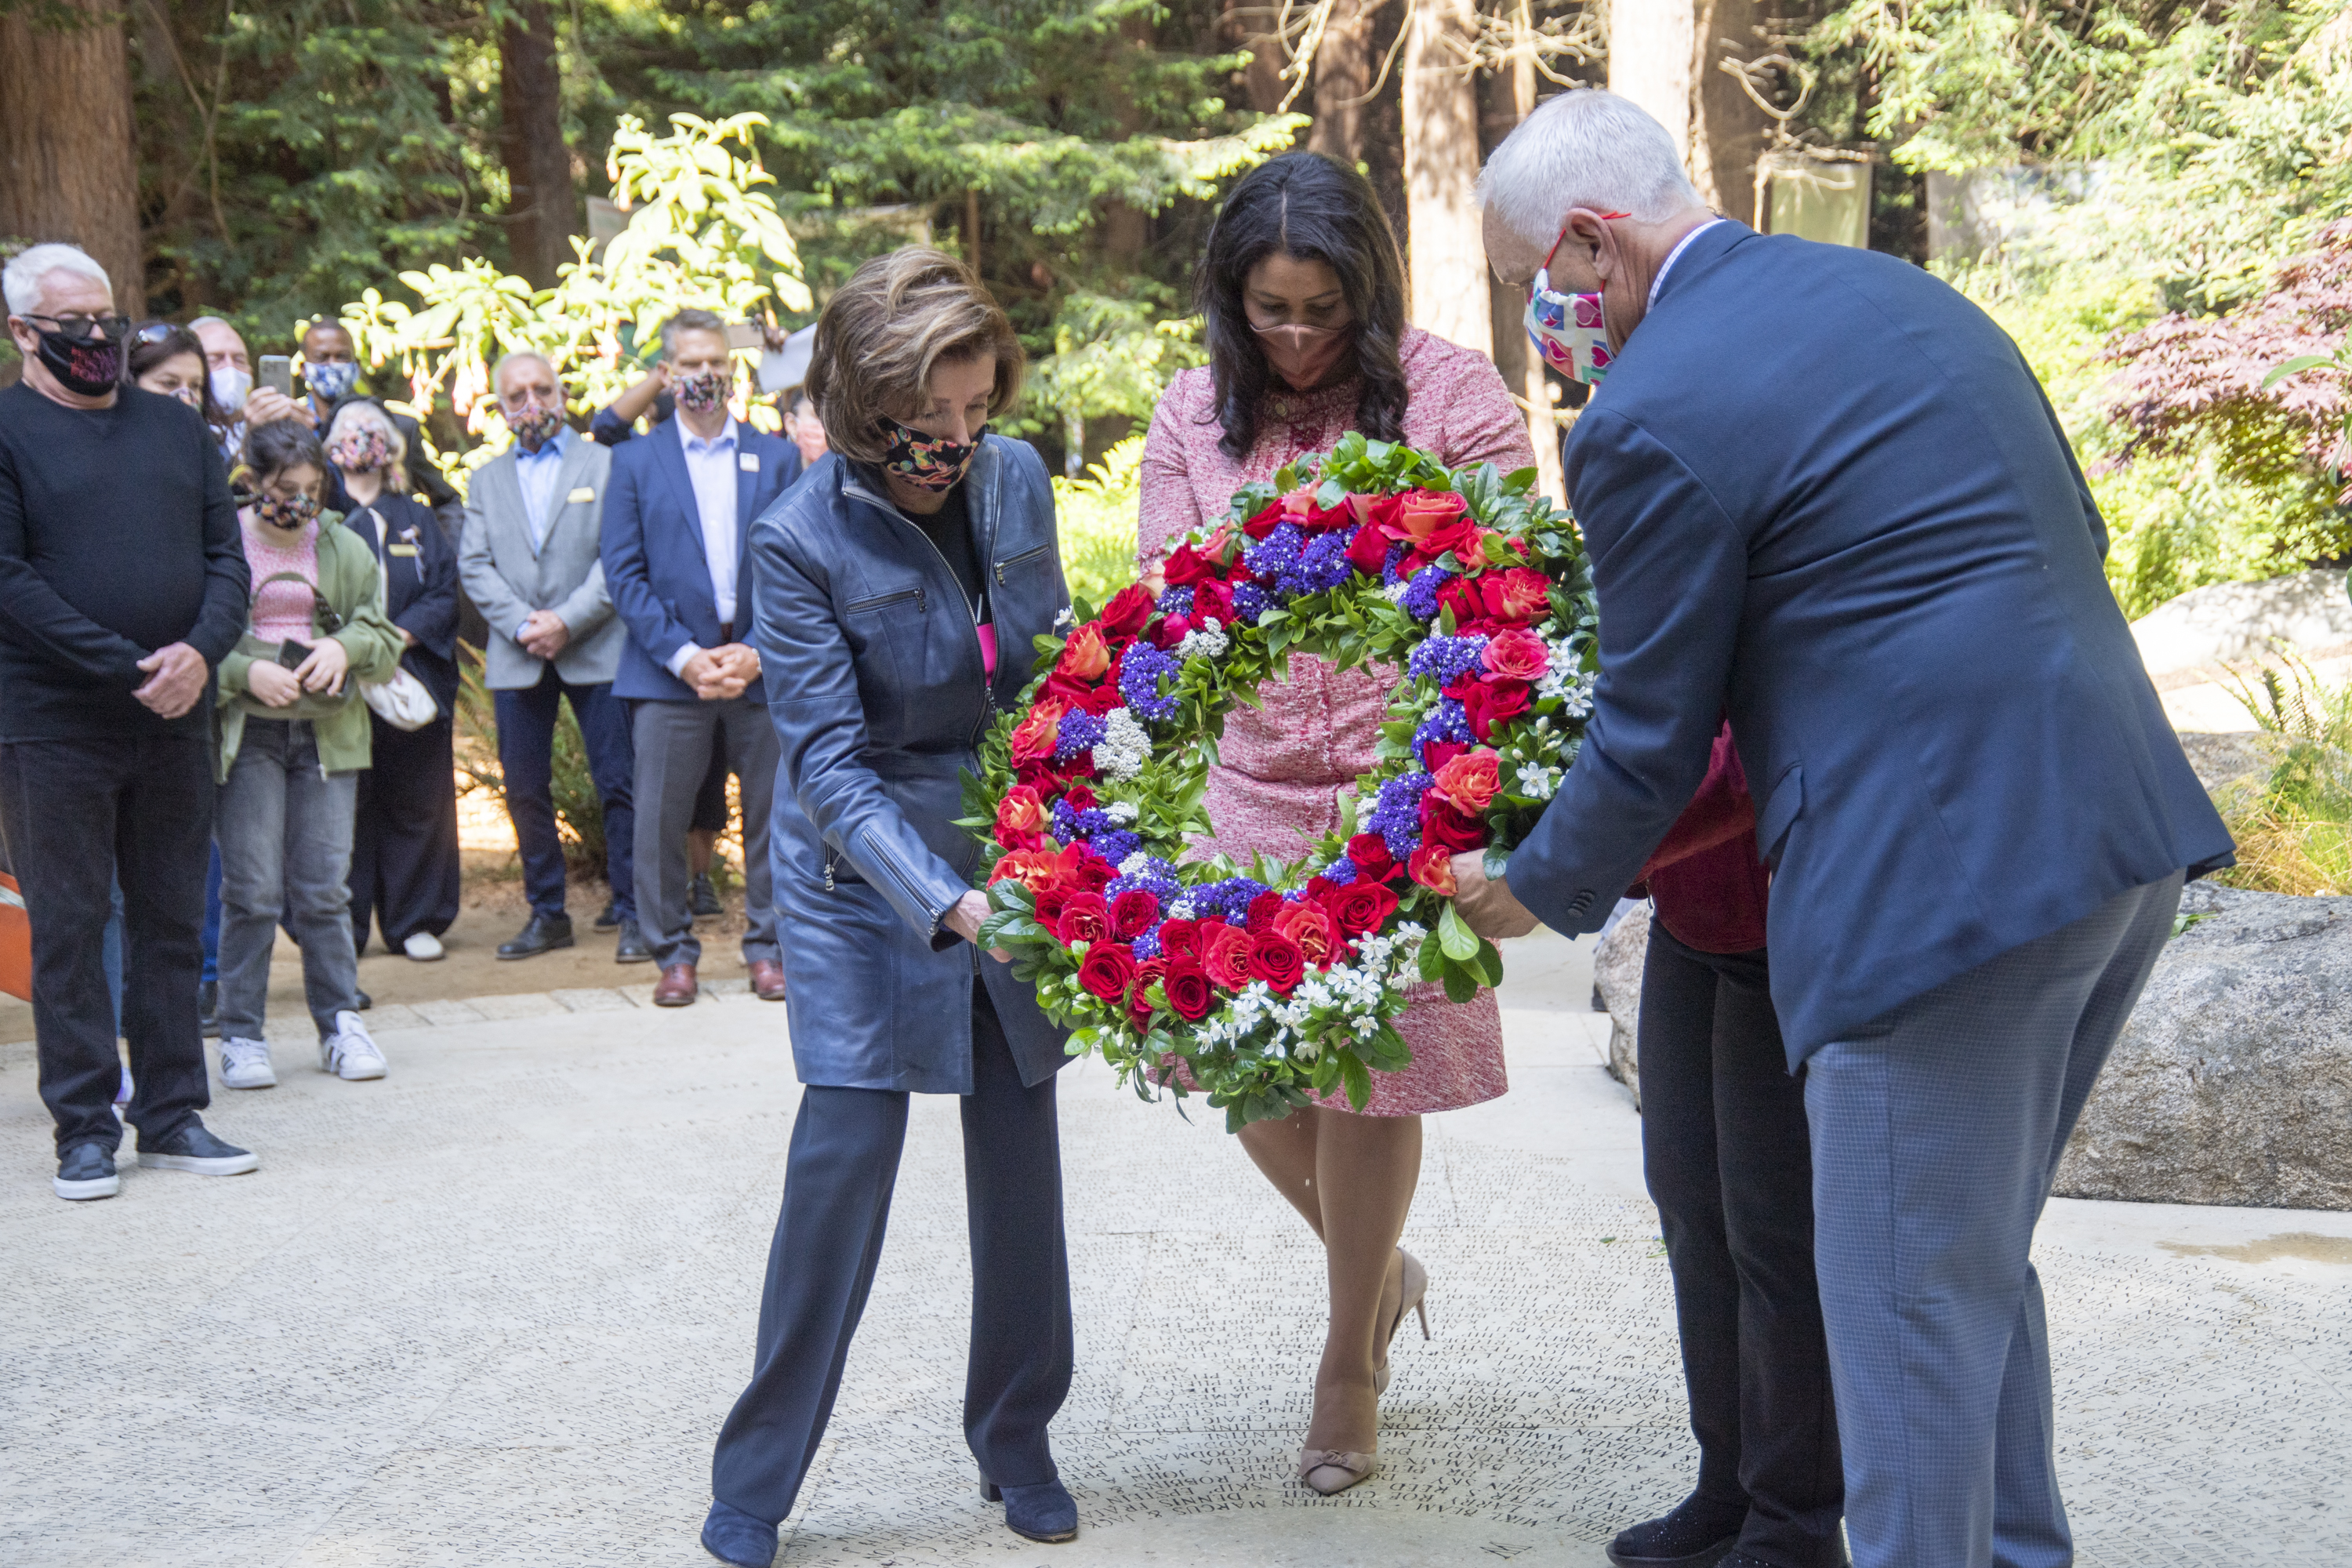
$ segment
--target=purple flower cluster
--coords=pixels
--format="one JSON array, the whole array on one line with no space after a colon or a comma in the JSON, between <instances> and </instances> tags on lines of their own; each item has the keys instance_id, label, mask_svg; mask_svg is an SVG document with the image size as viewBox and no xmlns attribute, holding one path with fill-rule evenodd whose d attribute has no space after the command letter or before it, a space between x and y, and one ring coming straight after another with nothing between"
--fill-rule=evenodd
<instances>
[{"instance_id":1,"label":"purple flower cluster","mask_svg":"<svg viewBox=\"0 0 2352 1568\"><path fill-rule=\"evenodd\" d=\"M1420 811L1422 797L1434 784L1433 776L1424 772L1416 772L1383 784L1373 808L1364 822L1364 831L1381 833L1393 858L1403 862L1421 843Z\"/></svg>"},{"instance_id":2,"label":"purple flower cluster","mask_svg":"<svg viewBox=\"0 0 2352 1568\"><path fill-rule=\"evenodd\" d=\"M1148 961L1161 955L1162 950L1160 931L1156 927L1137 937L1130 945L1133 954L1139 961Z\"/></svg>"},{"instance_id":3,"label":"purple flower cluster","mask_svg":"<svg viewBox=\"0 0 2352 1568\"><path fill-rule=\"evenodd\" d=\"M1170 616L1189 616L1194 601L1194 589L1189 584L1166 588L1155 603L1159 611Z\"/></svg>"},{"instance_id":4,"label":"purple flower cluster","mask_svg":"<svg viewBox=\"0 0 2352 1568\"><path fill-rule=\"evenodd\" d=\"M1281 594L1297 596L1328 591L1344 584L1354 572L1346 553L1350 538L1342 531L1318 535L1300 552L1296 564L1279 577L1275 587Z\"/></svg>"},{"instance_id":5,"label":"purple flower cluster","mask_svg":"<svg viewBox=\"0 0 2352 1568\"><path fill-rule=\"evenodd\" d=\"M1066 763L1090 750L1104 739L1107 730L1105 719L1079 710L1074 710L1064 715L1058 723L1054 760L1058 763Z\"/></svg>"},{"instance_id":6,"label":"purple flower cluster","mask_svg":"<svg viewBox=\"0 0 2352 1568\"><path fill-rule=\"evenodd\" d=\"M1163 858L1149 857L1143 868L1135 874L1116 877L1107 884L1104 895L1107 900L1132 889L1151 892L1160 902L1163 909L1179 896L1181 889L1173 866ZM1127 854L1134 853L1134 847L1129 847ZM1114 858L1114 864L1125 857ZM1105 846L1097 843L1098 850Z\"/></svg>"},{"instance_id":7,"label":"purple flower cluster","mask_svg":"<svg viewBox=\"0 0 2352 1568\"><path fill-rule=\"evenodd\" d=\"M1049 811L1049 830L1055 840L1066 845L1088 839L1117 826L1107 813L1099 808L1074 809L1066 798L1056 798Z\"/></svg>"},{"instance_id":8,"label":"purple flower cluster","mask_svg":"<svg viewBox=\"0 0 2352 1568\"><path fill-rule=\"evenodd\" d=\"M1425 621L1433 620L1438 612L1437 595L1440 591L1456 574L1433 566L1425 566L1413 575L1399 602L1402 607L1415 619Z\"/></svg>"},{"instance_id":9,"label":"purple flower cluster","mask_svg":"<svg viewBox=\"0 0 2352 1568\"><path fill-rule=\"evenodd\" d=\"M1095 851L1112 865L1117 866L1141 847L1142 840L1140 835L1131 830L1114 829L1102 832L1091 838L1090 843Z\"/></svg>"},{"instance_id":10,"label":"purple flower cluster","mask_svg":"<svg viewBox=\"0 0 2352 1568\"><path fill-rule=\"evenodd\" d=\"M1163 721L1174 717L1180 706L1174 697L1160 694L1160 677L1175 675L1181 667L1177 659L1147 642L1138 640L1122 656L1119 689L1128 707L1142 720Z\"/></svg>"},{"instance_id":11,"label":"purple flower cluster","mask_svg":"<svg viewBox=\"0 0 2352 1568\"><path fill-rule=\"evenodd\" d=\"M1274 528L1264 540L1244 548L1244 559L1250 572L1260 578L1277 579L1297 564L1306 538L1304 531L1296 523L1285 522Z\"/></svg>"},{"instance_id":12,"label":"purple flower cluster","mask_svg":"<svg viewBox=\"0 0 2352 1568\"><path fill-rule=\"evenodd\" d=\"M1452 741L1468 743L1472 738L1464 704L1453 699L1441 699L1439 704L1416 730L1412 739L1412 748L1416 758L1423 757L1425 746L1433 742Z\"/></svg>"},{"instance_id":13,"label":"purple flower cluster","mask_svg":"<svg viewBox=\"0 0 2352 1568\"><path fill-rule=\"evenodd\" d=\"M1464 676L1478 669L1489 638L1477 635L1453 637L1432 636L1412 651L1408 666L1410 675L1433 678L1441 687L1451 684Z\"/></svg>"},{"instance_id":14,"label":"purple flower cluster","mask_svg":"<svg viewBox=\"0 0 2352 1568\"><path fill-rule=\"evenodd\" d=\"M1246 877L1234 877L1192 889L1190 897L1198 919L1220 916L1235 924L1243 922L1251 903L1256 897L1269 889L1266 884Z\"/></svg>"},{"instance_id":15,"label":"purple flower cluster","mask_svg":"<svg viewBox=\"0 0 2352 1568\"><path fill-rule=\"evenodd\" d=\"M1402 581L1402 564L1409 551L1409 547L1403 541L1391 544L1384 560L1381 574L1382 586L1392 586Z\"/></svg>"},{"instance_id":16,"label":"purple flower cluster","mask_svg":"<svg viewBox=\"0 0 2352 1568\"><path fill-rule=\"evenodd\" d=\"M1254 583L1243 583L1234 585L1233 591L1234 612L1237 623L1254 626L1270 604L1269 596L1264 588Z\"/></svg>"},{"instance_id":17,"label":"purple flower cluster","mask_svg":"<svg viewBox=\"0 0 2352 1568\"><path fill-rule=\"evenodd\" d=\"M1334 885L1345 886L1357 881L1360 872L1355 863L1347 854L1343 853L1319 870L1318 874Z\"/></svg>"}]
</instances>

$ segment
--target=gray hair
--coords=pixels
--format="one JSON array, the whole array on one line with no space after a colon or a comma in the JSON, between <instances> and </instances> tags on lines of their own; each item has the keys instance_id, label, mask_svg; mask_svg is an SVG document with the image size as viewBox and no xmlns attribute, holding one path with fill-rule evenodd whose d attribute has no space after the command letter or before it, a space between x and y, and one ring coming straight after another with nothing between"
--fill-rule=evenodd
<instances>
[{"instance_id":1,"label":"gray hair","mask_svg":"<svg viewBox=\"0 0 2352 1568\"><path fill-rule=\"evenodd\" d=\"M1491 209L1514 233L1536 245L1549 245L1571 208L1622 212L1641 222L1658 222L1703 205L1667 130L1632 100L1604 90L1582 88L1541 103L1492 153L1480 174L1475 193L1482 207Z\"/></svg>"},{"instance_id":2,"label":"gray hair","mask_svg":"<svg viewBox=\"0 0 2352 1568\"><path fill-rule=\"evenodd\" d=\"M549 355L538 350L526 348L508 352L500 355L491 369L489 384L494 395L503 398L502 384L504 374L509 365L519 361L534 361L545 366L557 383L559 393L562 391L561 376Z\"/></svg>"},{"instance_id":3,"label":"gray hair","mask_svg":"<svg viewBox=\"0 0 2352 1568\"><path fill-rule=\"evenodd\" d=\"M337 407L322 437L322 444L331 455L336 439L349 427L371 427L384 437L390 456L388 488L397 490L407 488L405 439L387 412L367 398L352 398Z\"/></svg>"},{"instance_id":4,"label":"gray hair","mask_svg":"<svg viewBox=\"0 0 2352 1568\"><path fill-rule=\"evenodd\" d=\"M716 313L706 310L690 308L677 312L664 322L659 331L662 357L666 360L674 357L676 334L682 331L703 331L719 333L723 337L726 331L726 322Z\"/></svg>"},{"instance_id":5,"label":"gray hair","mask_svg":"<svg viewBox=\"0 0 2352 1568\"><path fill-rule=\"evenodd\" d=\"M72 244L47 243L30 247L8 260L0 275L0 293L4 293L8 314L18 317L39 312L44 301L42 281L52 272L64 271L89 279L106 287L110 296L111 281L103 268L85 251Z\"/></svg>"}]
</instances>

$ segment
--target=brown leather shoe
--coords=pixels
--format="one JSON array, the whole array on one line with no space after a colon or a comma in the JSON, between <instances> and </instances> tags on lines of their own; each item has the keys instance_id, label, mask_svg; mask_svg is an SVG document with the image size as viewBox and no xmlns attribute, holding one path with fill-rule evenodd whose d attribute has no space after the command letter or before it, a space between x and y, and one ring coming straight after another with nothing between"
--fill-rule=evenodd
<instances>
[{"instance_id":1,"label":"brown leather shoe","mask_svg":"<svg viewBox=\"0 0 2352 1568\"><path fill-rule=\"evenodd\" d=\"M750 966L751 987L759 999L765 1001L783 1001L787 996L787 982L782 965L778 961L755 961Z\"/></svg>"},{"instance_id":2,"label":"brown leather shoe","mask_svg":"<svg viewBox=\"0 0 2352 1568\"><path fill-rule=\"evenodd\" d=\"M693 1005L698 993L695 963L680 962L665 967L654 991L653 1000L656 1006L677 1007Z\"/></svg>"}]
</instances>

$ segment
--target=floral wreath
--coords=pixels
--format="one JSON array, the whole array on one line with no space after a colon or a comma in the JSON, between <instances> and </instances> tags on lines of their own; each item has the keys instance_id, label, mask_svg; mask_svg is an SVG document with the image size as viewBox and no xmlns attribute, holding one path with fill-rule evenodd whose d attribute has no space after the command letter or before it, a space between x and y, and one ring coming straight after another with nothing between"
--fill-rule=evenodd
<instances>
[{"instance_id":1,"label":"floral wreath","mask_svg":"<svg viewBox=\"0 0 2352 1568\"><path fill-rule=\"evenodd\" d=\"M1165 588L1125 587L1097 615L1082 603L1035 644L1043 673L982 742L980 775L964 774L965 826L986 846L976 879L992 906L980 942L1009 951L1049 1016L1070 1030L1069 1054L1098 1053L1147 1099L1161 1085L1203 1091L1234 1131L1342 1089L1358 1110L1369 1100L1371 1071L1405 1068L1412 1053L1393 1025L1414 979L1442 983L1456 1003L1501 980L1501 955L1455 914L1452 855L1485 847L1492 876L1548 803L1580 743L1598 655L1589 569L1573 523L1533 490L1535 469L1502 476L1491 463L1450 471L1426 452L1352 434L1236 493L1225 519L1182 540L1164 563ZM1212 833L1202 799L1226 712L1286 668L1294 650L1349 666L1402 663L1370 771L1341 799L1341 825L1297 864L1180 861L1189 837Z\"/></svg>"}]
</instances>

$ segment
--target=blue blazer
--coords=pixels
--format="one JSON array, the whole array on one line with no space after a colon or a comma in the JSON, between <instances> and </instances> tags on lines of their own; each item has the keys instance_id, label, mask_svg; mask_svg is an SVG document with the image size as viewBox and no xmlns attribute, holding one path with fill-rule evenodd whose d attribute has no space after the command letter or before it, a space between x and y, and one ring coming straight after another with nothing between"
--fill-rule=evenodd
<instances>
[{"instance_id":1,"label":"blue blazer","mask_svg":"<svg viewBox=\"0 0 2352 1568\"><path fill-rule=\"evenodd\" d=\"M725 642L703 543L698 508L675 419L614 448L603 519L600 550L607 592L629 632L612 689L615 696L630 700L696 700L694 690L671 673L667 663L688 640L707 648ZM736 489L738 547L733 640L755 645L756 596L751 593L750 549L751 524L799 476L802 463L795 445L779 437L763 434L739 421ZM745 695L756 702L765 700L762 682L753 681Z\"/></svg>"},{"instance_id":2,"label":"blue blazer","mask_svg":"<svg viewBox=\"0 0 2352 1568\"><path fill-rule=\"evenodd\" d=\"M970 1024L972 986L984 985L1025 1084L1041 1083L1066 1064L1066 1034L1043 1014L1034 987L942 927L942 918L970 889L981 846L961 827L961 773L979 771L978 746L997 713L1013 708L1035 669L1035 644L1067 605L1049 476L1033 446L987 436L962 482L1000 657L991 679L964 591L939 551L893 504L877 475L830 453L753 527L754 578L762 668L776 677L767 706L782 746L770 838L794 1063L803 1084L967 1095L973 1086Z\"/></svg>"},{"instance_id":3,"label":"blue blazer","mask_svg":"<svg viewBox=\"0 0 2352 1568\"><path fill-rule=\"evenodd\" d=\"M2231 841L2179 746L2102 571L2107 532L2053 412L2014 343L1972 303L1926 271L1885 255L1757 233L1724 221L1691 241L1566 444L1567 485L1591 553L1600 609L1601 675L1583 749L1507 876L1514 893L1549 925L1570 933L1596 929L1694 794L1726 710L1758 805L1759 847L1775 869L1768 919L1773 994L1792 1064L1946 980L2089 913L2113 896L2188 868L2192 876L2231 863Z\"/></svg>"}]
</instances>

